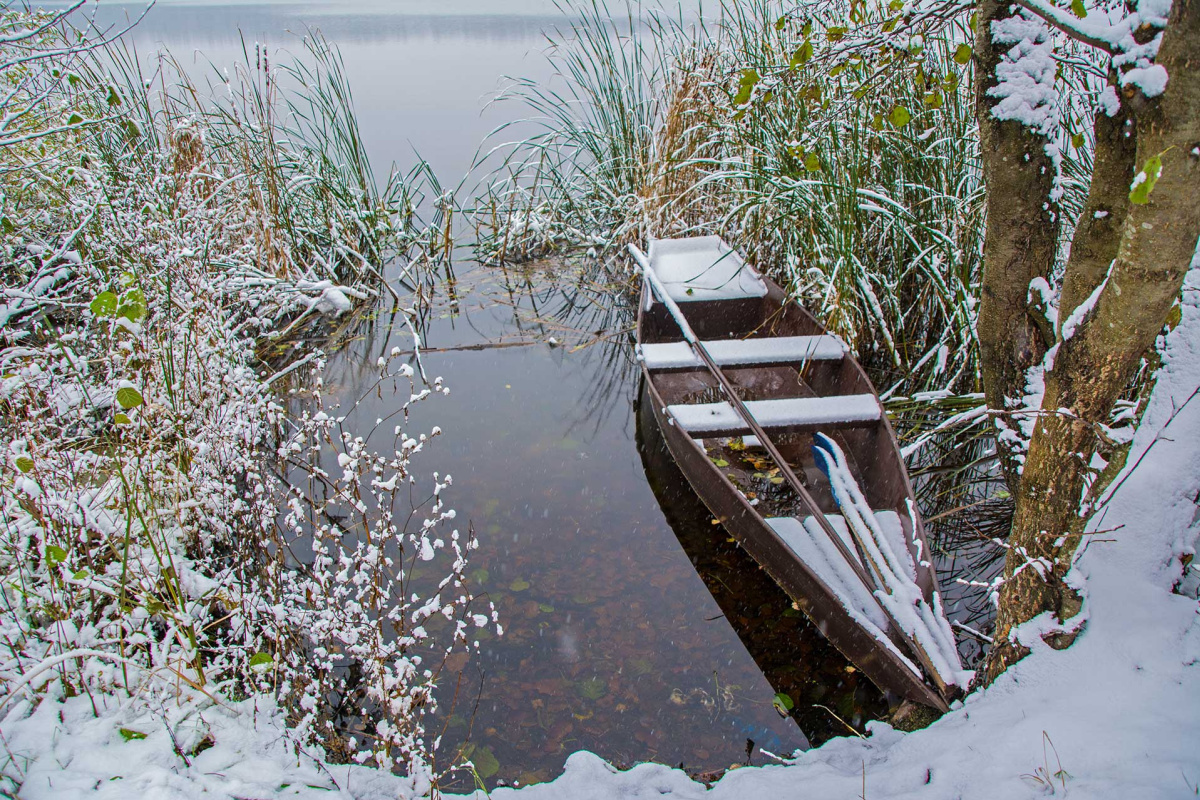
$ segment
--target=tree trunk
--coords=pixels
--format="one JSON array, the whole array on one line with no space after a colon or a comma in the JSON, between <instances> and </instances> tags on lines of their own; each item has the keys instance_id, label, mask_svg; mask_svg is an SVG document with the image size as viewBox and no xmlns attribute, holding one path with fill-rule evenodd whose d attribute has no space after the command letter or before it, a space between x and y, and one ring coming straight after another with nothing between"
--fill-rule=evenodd
<instances>
[{"instance_id":1,"label":"tree trunk","mask_svg":"<svg viewBox=\"0 0 1200 800\"><path fill-rule=\"evenodd\" d=\"M1130 207L1129 184L1135 172L1137 139L1130 102L1122 102L1119 111L1111 117L1102 110L1098 111L1093 125L1095 144L1093 173L1088 196L1073 237L1069 267L1064 277L1059 304L1060 322L1066 319L1102 282L1118 253L1122 228ZM1117 77L1114 73L1110 78L1110 85L1116 86Z\"/></svg>"},{"instance_id":2,"label":"tree trunk","mask_svg":"<svg viewBox=\"0 0 1200 800\"><path fill-rule=\"evenodd\" d=\"M1066 330L1052 367L1047 374L1043 411L1033 435L1021 483L1001 592L994 647L986 669L989 681L1029 650L1011 637L1017 626L1047 611L1063 622L1078 612L1079 600L1064 581L1079 543L1079 510L1086 466L1097 446L1096 426L1107 419L1114 403L1136 372L1139 361L1160 332L1189 267L1196 263L1200 213L1196 192L1200 185L1200 0L1175 0L1157 60L1170 74L1165 94L1149 101L1138 115L1136 164L1143 168L1152 156L1162 157L1162 173L1146 204L1130 206L1122 226L1118 251L1107 281L1092 308L1073 331ZM1110 177L1128 192L1130 177ZM1071 636L1046 638L1053 645L1064 644ZM1097 190L1115 194L1116 186Z\"/></svg>"},{"instance_id":3,"label":"tree trunk","mask_svg":"<svg viewBox=\"0 0 1200 800\"><path fill-rule=\"evenodd\" d=\"M980 128L983 175L987 189L987 211L981 291L977 328L980 347L982 379L989 407L1000 412L1019 406L1026 391L1026 375L1031 366L1041 363L1047 344L1029 307L1029 283L1035 278L1048 276L1055 262L1058 227L1049 199L1056 171L1045 149L1046 139L1016 120L1000 121L991 113L999 100L988 92L996 86L996 68L1009 48L992 42L991 23L1014 15L1008 3L995 0L979 0L975 36L976 113ZM1000 456L1009 485L1015 494L1019 478L1020 449L1009 437L1001 437ZM997 418L1000 424L1016 428L1002 413Z\"/></svg>"}]
</instances>

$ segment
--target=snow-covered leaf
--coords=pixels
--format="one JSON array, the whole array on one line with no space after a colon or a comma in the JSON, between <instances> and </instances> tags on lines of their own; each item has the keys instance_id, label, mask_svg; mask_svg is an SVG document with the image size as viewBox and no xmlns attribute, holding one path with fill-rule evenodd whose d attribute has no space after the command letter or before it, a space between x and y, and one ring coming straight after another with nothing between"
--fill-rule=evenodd
<instances>
[{"instance_id":1,"label":"snow-covered leaf","mask_svg":"<svg viewBox=\"0 0 1200 800\"><path fill-rule=\"evenodd\" d=\"M103 291L96 295L89 305L89 308L94 315L100 317L108 317L113 315L117 309L118 299L116 295L110 291Z\"/></svg>"},{"instance_id":2,"label":"snow-covered leaf","mask_svg":"<svg viewBox=\"0 0 1200 800\"><path fill-rule=\"evenodd\" d=\"M1147 204L1149 196L1162 173L1162 159L1158 154L1149 158L1142 169L1135 178L1131 186L1129 197L1131 203L1141 205Z\"/></svg>"},{"instance_id":3,"label":"snow-covered leaf","mask_svg":"<svg viewBox=\"0 0 1200 800\"><path fill-rule=\"evenodd\" d=\"M53 567L65 562L67 558L67 551L62 547L55 545L47 545L45 549L45 558L48 566Z\"/></svg>"}]
</instances>

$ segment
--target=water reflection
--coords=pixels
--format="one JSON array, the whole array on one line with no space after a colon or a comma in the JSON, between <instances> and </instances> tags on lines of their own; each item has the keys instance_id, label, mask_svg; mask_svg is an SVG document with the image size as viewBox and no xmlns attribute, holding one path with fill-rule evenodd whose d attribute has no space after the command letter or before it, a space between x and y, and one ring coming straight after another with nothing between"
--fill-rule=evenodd
<instances>
[{"instance_id":1,"label":"water reflection","mask_svg":"<svg viewBox=\"0 0 1200 800\"><path fill-rule=\"evenodd\" d=\"M881 692L835 650L803 614L793 608L789 598L713 519L673 460L649 407L649 395L644 386L639 393L637 416L637 441L648 481L685 553L740 639L775 691L786 695L794 704L792 715L810 742L817 745L834 736L846 735L888 712L888 705Z\"/></svg>"},{"instance_id":2,"label":"water reflection","mask_svg":"<svg viewBox=\"0 0 1200 800\"><path fill-rule=\"evenodd\" d=\"M450 496L463 524L472 524L483 546L473 555L472 576L476 590L497 604L506 635L482 640L480 654L452 665L461 676L444 683L444 758L465 743L482 762L496 766L487 783L547 780L559 772L567 754L585 748L623 766L651 759L702 773L745 762L747 738L754 741L752 759L761 764L760 749L786 754L808 743L793 721L781 719L771 706L774 692L680 546L647 482L635 439L633 407L637 373L629 340L632 311L601 265L547 262L514 271L474 266L458 274L456 293L440 290L424 322L425 366L430 375L444 375L452 393L415 410L412 431L439 425L447 432L423 458L419 470L449 472L455 477ZM349 387L362 383L380 349L408 345L408 333L378 318L375 331L350 343L330 364L331 378ZM366 423L387 413L391 399L370 397L354 414Z\"/></svg>"}]
</instances>

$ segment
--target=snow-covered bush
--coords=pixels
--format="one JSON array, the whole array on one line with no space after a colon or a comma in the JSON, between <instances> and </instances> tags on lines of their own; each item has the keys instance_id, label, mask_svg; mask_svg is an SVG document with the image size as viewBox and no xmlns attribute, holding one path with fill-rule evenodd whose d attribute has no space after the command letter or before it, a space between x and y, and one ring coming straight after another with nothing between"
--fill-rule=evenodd
<instances>
[{"instance_id":1,"label":"snow-covered bush","mask_svg":"<svg viewBox=\"0 0 1200 800\"><path fill-rule=\"evenodd\" d=\"M162 95L151 95L137 65L107 41L77 32L60 16L0 11L0 223L0 580L5 610L0 615L0 727L39 712L40 705L86 694L99 716L116 695L124 718L147 709L272 697L289 710L293 746L324 745L333 756L404 768L423 780L436 742L426 741L423 725L440 665L453 648L465 646L467 626L495 624L494 614L472 613L463 575L472 538L455 530L442 496L450 476L419 477L411 461L439 431L408 433L408 408L446 390L393 358L380 360L377 392L389 388L400 396L391 446L381 453L369 433L347 430L342 413L323 397L321 352L302 353L288 333L319 334L312 323L365 305L385 287L381 270L415 242L410 186L394 176L377 192L349 107L336 53L321 41L308 41L313 64L290 68L305 90L287 95L262 52L214 103L178 73ZM19 759L10 757L0 771L17 786L23 780ZM210 744L199 737L175 748L182 759ZM340 717L356 717L359 739L347 734ZM437 579L413 583L414 564Z\"/></svg>"}]
</instances>

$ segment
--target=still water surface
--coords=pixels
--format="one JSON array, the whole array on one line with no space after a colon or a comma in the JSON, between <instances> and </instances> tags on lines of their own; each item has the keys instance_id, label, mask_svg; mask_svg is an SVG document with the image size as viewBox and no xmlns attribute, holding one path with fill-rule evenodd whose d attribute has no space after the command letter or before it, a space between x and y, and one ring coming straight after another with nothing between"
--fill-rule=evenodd
<instances>
[{"instance_id":1,"label":"still water surface","mask_svg":"<svg viewBox=\"0 0 1200 800\"><path fill-rule=\"evenodd\" d=\"M848 731L838 718L858 723L883 710L879 696L812 629L696 502L652 428L638 422L638 383L629 340L630 316L618 294L574 267L543 265L508 271L459 264L455 298L437 297L425 336L425 369L445 378L451 394L418 407L413 430L445 429L419 467L454 475L449 502L477 531L482 547L473 555L473 581L500 609L505 636L483 641L478 657L451 665L463 675L457 702L443 696L446 754L469 740L477 764L490 764L487 784L540 781L558 774L567 754L586 748L622 766L653 759L700 773L766 759ZM342 49L368 149L380 174L394 161L406 169L420 152L448 187L459 183L485 134L520 110L512 105L484 106L502 85L504 74L546 78L541 31L562 21L548 0L500 3L472 0L439 4L400 0L384 3L160 3L135 31L141 52L165 45L187 64L227 66L239 57L243 40L298 50L293 32L318 27ZM380 319L332 360L330 382L350 401L374 378L374 359L394 346L409 349L408 333ZM797 702L793 718L781 719L771 702L779 690ZM387 397L361 407L368 422L393 410ZM137 7L108 6L113 17Z\"/></svg>"}]
</instances>

